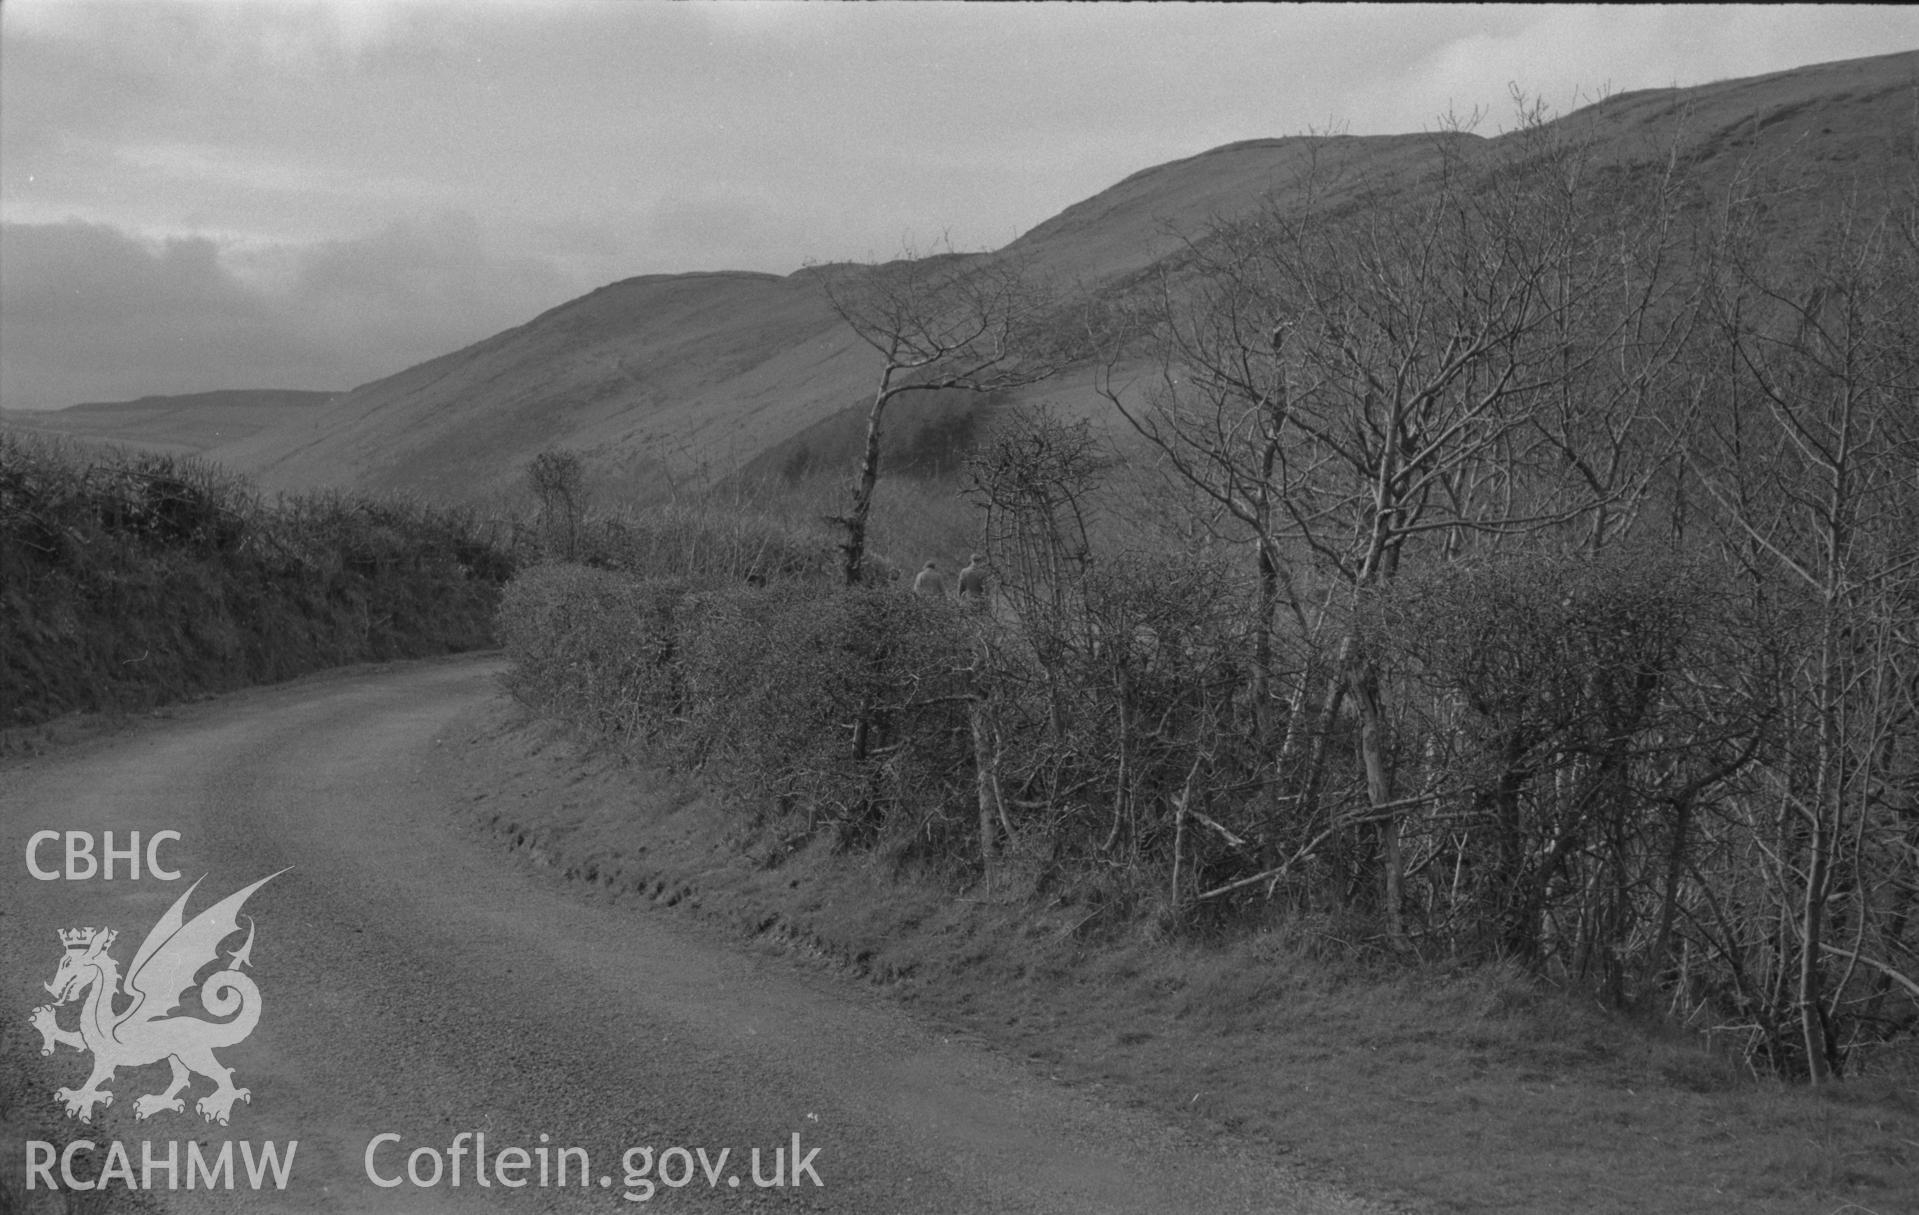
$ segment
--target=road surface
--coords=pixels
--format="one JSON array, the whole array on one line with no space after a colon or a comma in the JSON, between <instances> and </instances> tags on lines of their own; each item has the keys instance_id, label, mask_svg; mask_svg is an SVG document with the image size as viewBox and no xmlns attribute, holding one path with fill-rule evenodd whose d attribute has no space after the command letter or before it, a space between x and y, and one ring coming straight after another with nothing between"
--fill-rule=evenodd
<instances>
[{"instance_id":1,"label":"road surface","mask_svg":"<svg viewBox=\"0 0 1919 1215\"><path fill-rule=\"evenodd\" d=\"M1303 1184L1249 1149L1213 1144L946 1036L871 992L729 948L666 911L608 902L527 873L500 851L455 829L445 759L456 726L498 696L499 659L482 657L356 670L191 706L122 734L0 765L0 1011L11 1046L32 1045L34 1088L61 1127L96 1144L72 1157L72 1180L125 1192L129 1175L158 1208L187 1211L547 1211L706 1208L867 1212L1363 1212L1368 1205ZM250 1035L218 1053L250 1095L221 1127L192 1112L213 1082L195 1076L183 1111L135 1121L134 1098L166 1087L165 1064L123 1069L90 1126L63 1115L46 1085L81 1086L91 1062L66 1046L38 1061L38 1033L25 1023L63 956L60 929L111 926L121 935L110 951L124 971L151 926L201 874L187 916L275 872L246 904L261 1017ZM69 881L65 832L89 832L96 855L109 829L117 847L169 830L154 856L180 880L99 876ZM53 1211L44 1183L69 1181L16 1124L6 1149L16 1185L29 1158L45 1166L30 1197ZM245 1163L270 1145L293 1156L281 1189L269 1168L254 1189ZM231 1141L232 1173L184 1177L195 1153L211 1167ZM144 1158L178 1160L171 1191L165 1167L143 1173ZM29 873L29 840L46 830L32 861L54 881ZM70 1029L81 1008L73 1000L57 1016ZM128 1160L114 1173L113 1142Z\"/></svg>"}]
</instances>

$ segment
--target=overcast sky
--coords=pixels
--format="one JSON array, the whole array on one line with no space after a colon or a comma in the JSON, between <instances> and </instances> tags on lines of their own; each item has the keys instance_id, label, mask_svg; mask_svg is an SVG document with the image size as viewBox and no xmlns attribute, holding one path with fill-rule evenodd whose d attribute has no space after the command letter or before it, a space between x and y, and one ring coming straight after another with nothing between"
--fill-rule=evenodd
<instances>
[{"instance_id":1,"label":"overcast sky","mask_svg":"<svg viewBox=\"0 0 1919 1215\"><path fill-rule=\"evenodd\" d=\"M808 260L872 259L948 239L958 249L992 248L1138 169L1237 140L1335 129L1366 135L1426 130L1446 111L1490 107L1497 125L1513 82L1565 111L1598 92L1695 83L1919 47L1919 9L1908 7L1498 7L1019 4L625 3L614 0L459 0L453 3L101 0L4 0L0 19L0 405L25 408L233 387L348 388L486 337L597 286L637 274L723 268L789 272Z\"/></svg>"}]
</instances>

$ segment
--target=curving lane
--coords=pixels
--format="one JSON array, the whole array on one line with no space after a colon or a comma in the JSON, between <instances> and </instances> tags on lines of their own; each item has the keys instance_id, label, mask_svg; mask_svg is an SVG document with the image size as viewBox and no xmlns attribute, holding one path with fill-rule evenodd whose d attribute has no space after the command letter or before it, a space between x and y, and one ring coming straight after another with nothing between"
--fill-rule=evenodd
<instances>
[{"instance_id":1,"label":"curving lane","mask_svg":"<svg viewBox=\"0 0 1919 1215\"><path fill-rule=\"evenodd\" d=\"M189 707L120 735L0 767L0 1011L10 1052L39 1041L26 1019L63 954L58 929L113 926L123 966L151 924L202 873L188 915L280 869L245 905L257 926L250 967L263 1001L257 1029L218 1054L252 1095L222 1128L190 1113L211 1082L195 1077L183 1112L135 1121L134 1098L166 1086L163 1064L122 1072L92 1125L62 1124L103 1146L74 1160L76 1180L96 1180L117 1140L137 1182L143 1155L186 1163L234 1146L233 1188L166 1189L168 1171L156 1167L143 1198L175 1211L600 1211L705 1207L863 1212L1360 1212L1370 1205L1303 1184L1273 1161L1192 1137L1147 1115L1042 1079L972 1044L950 1040L875 995L727 948L669 914L589 897L528 875L498 852L454 829L446 756L457 723L498 696L499 659L480 657L354 670ZM116 834L178 831L156 854L181 880L129 879L37 880L27 872L27 842L40 830ZM298 1141L284 1188L247 1182L246 1153ZM66 1048L36 1065L35 1091L84 1080L87 1062ZM8 1171L19 1184L31 1134L9 1124ZM39 847L42 869L62 864L64 840ZM482 1135L487 1185L476 1184ZM57 1210L42 1187L26 1196Z\"/></svg>"}]
</instances>

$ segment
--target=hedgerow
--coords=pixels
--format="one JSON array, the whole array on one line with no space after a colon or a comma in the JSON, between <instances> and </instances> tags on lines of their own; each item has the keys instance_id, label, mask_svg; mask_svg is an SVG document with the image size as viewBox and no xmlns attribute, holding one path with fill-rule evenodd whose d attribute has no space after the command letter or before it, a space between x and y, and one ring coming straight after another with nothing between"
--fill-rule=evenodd
<instances>
[{"instance_id":1,"label":"hedgerow","mask_svg":"<svg viewBox=\"0 0 1919 1215\"><path fill-rule=\"evenodd\" d=\"M1677 161L1655 188L1622 191L1577 128L1526 118L1514 138L1437 144L1440 166L1419 191L1348 207L1271 205L1210 226L1168 264L1113 294L1110 344L1097 390L1134 440L1125 459L1087 424L1023 405L1003 411L965 472L995 590L992 612L970 617L892 589L691 591L664 620L679 709L663 735L809 822L925 840L952 863L990 870L1008 854L1115 923L1303 922L1373 958L1506 960L1625 1008L1661 1008L1733 1045L1752 1068L1819 1082L1877 1067L1910 1068L1919 1031L1919 500L1919 414L1919 180L1905 151L1794 226L1779 223L1781 199L1819 196L1784 162L1707 190ZM965 336L1015 325L985 369L1048 347L1021 282L985 298L932 264L870 268L867 295L836 295L841 317L888 358L928 333L959 333L896 385L888 363L870 421L891 393L977 374ZM862 562L877 464L870 444L844 527L845 582L873 583Z\"/></svg>"},{"instance_id":2,"label":"hedgerow","mask_svg":"<svg viewBox=\"0 0 1919 1215\"><path fill-rule=\"evenodd\" d=\"M244 481L207 464L174 456L87 449L16 433L0 438L0 726L32 725L74 711L133 710L354 662L425 656L489 646L499 589L515 566L501 528L465 512L327 492L265 501Z\"/></svg>"},{"instance_id":3,"label":"hedgerow","mask_svg":"<svg viewBox=\"0 0 1919 1215\"><path fill-rule=\"evenodd\" d=\"M549 563L530 569L510 584L502 601L500 635L512 663L509 684L518 697L619 746L654 743L677 761L748 797L802 816L811 828L831 828L841 840L870 839L891 828L927 843L946 840L959 823L953 808L971 779L967 715L972 680L967 621L955 607L889 590L845 590L800 582L719 586L687 578L638 579L617 572Z\"/></svg>"}]
</instances>

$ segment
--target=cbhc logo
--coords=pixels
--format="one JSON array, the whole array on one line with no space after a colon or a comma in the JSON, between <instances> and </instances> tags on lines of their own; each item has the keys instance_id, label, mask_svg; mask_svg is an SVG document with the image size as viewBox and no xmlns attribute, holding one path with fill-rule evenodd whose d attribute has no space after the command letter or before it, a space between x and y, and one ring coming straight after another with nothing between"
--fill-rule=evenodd
<instances>
[{"instance_id":1,"label":"cbhc logo","mask_svg":"<svg viewBox=\"0 0 1919 1215\"><path fill-rule=\"evenodd\" d=\"M141 832L133 831L124 848L115 848L113 831L102 832L97 857L93 833L74 830L63 832L43 830L31 835L26 848L26 861L29 872L37 880L89 880L97 874L105 880L115 879L115 862L124 862L126 878L137 880L141 877ZM151 834L144 851L146 870L152 877L167 881L180 879L180 872L162 867L158 855L161 842L182 839L178 831L164 830ZM59 842L64 838L64 869L44 869L38 856L44 844Z\"/></svg>"}]
</instances>

